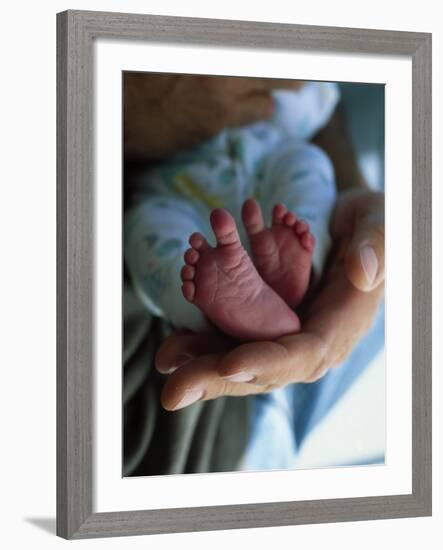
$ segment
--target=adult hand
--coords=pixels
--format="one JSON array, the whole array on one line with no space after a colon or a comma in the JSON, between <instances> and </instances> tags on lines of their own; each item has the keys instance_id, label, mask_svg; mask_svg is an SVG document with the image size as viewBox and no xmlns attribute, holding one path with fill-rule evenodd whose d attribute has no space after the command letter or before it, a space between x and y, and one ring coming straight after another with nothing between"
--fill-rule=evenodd
<instances>
[{"instance_id":1,"label":"adult hand","mask_svg":"<svg viewBox=\"0 0 443 550\"><path fill-rule=\"evenodd\" d=\"M124 143L126 160L143 160L162 159L173 153L186 149L214 136L225 128L245 125L271 117L273 110L272 90L281 88L298 89L304 84L300 81L281 79L203 76L159 74L126 73L124 77Z\"/></svg>"},{"instance_id":2,"label":"adult hand","mask_svg":"<svg viewBox=\"0 0 443 550\"><path fill-rule=\"evenodd\" d=\"M323 278L322 285L308 306L301 332L272 342L255 342L238 345L219 334L207 335L178 332L167 338L158 351L155 364L160 372L171 373L166 382L161 397L163 406L170 411L182 408L198 400L212 399L225 395L239 396L267 392L294 382L314 382L323 376L329 368L339 365L350 353L355 345L371 326L384 290L384 225L383 221L384 195L368 191L351 191L341 194L332 220L331 233L334 244L329 265Z\"/></svg>"}]
</instances>

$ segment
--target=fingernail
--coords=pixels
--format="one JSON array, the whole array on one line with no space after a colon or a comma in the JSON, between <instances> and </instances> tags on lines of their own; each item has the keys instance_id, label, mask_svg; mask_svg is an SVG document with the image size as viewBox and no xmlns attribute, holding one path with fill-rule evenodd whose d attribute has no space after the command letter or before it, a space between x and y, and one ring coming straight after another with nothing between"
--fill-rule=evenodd
<instances>
[{"instance_id":1,"label":"fingernail","mask_svg":"<svg viewBox=\"0 0 443 550\"><path fill-rule=\"evenodd\" d=\"M176 357L175 361L172 365L171 364L167 370L164 368L159 369L162 374L168 375L172 373L195 357L190 354L186 353L181 353Z\"/></svg>"},{"instance_id":2,"label":"fingernail","mask_svg":"<svg viewBox=\"0 0 443 550\"><path fill-rule=\"evenodd\" d=\"M180 353L176 358L171 368L174 370L182 366L194 358L191 354L187 353Z\"/></svg>"},{"instance_id":3,"label":"fingernail","mask_svg":"<svg viewBox=\"0 0 443 550\"><path fill-rule=\"evenodd\" d=\"M245 372L242 372L231 375L222 377L223 379L228 381L233 382L241 383L250 382L254 379L254 375Z\"/></svg>"},{"instance_id":4,"label":"fingernail","mask_svg":"<svg viewBox=\"0 0 443 550\"><path fill-rule=\"evenodd\" d=\"M177 404L173 410L177 410L186 407L199 400L203 397L203 390L190 390L185 392L183 397L182 398Z\"/></svg>"},{"instance_id":5,"label":"fingernail","mask_svg":"<svg viewBox=\"0 0 443 550\"><path fill-rule=\"evenodd\" d=\"M372 285L376 277L378 269L378 262L377 257L373 248L369 245L365 245L360 248L360 257L362 266L369 284Z\"/></svg>"}]
</instances>

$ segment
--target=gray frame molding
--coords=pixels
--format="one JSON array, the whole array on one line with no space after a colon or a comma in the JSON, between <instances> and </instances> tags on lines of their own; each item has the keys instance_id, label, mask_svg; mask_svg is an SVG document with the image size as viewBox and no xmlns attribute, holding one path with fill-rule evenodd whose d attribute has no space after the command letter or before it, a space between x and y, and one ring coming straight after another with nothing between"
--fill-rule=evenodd
<instances>
[{"instance_id":1,"label":"gray frame molding","mask_svg":"<svg viewBox=\"0 0 443 550\"><path fill-rule=\"evenodd\" d=\"M288 525L423 516L431 515L431 168L431 34L420 33L188 18L101 12L67 11L57 15L57 535L68 539ZM275 49L293 49L408 56L412 58L413 116L413 297L412 494L358 498L119 512L93 513L92 432L93 278L93 193L92 184L93 154L92 112L93 98L93 41L98 37L162 42Z\"/></svg>"}]
</instances>

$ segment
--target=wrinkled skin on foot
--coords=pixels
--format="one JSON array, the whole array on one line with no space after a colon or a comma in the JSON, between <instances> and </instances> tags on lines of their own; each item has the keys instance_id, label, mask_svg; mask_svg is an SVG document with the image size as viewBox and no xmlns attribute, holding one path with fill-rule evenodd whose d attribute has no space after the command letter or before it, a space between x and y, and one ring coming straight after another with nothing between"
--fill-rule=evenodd
<instances>
[{"instance_id":1,"label":"wrinkled skin on foot","mask_svg":"<svg viewBox=\"0 0 443 550\"><path fill-rule=\"evenodd\" d=\"M298 219L294 213L288 211L284 205L278 204L273 208L272 224L269 228L265 226L261 209L258 203L254 199L250 199L245 202L242 211L242 217L250 241L254 263L260 275L267 284L276 291L289 306L294 307L299 305L306 293L309 284L314 246L314 238L310 231L307 223Z\"/></svg>"},{"instance_id":2,"label":"wrinkled skin on foot","mask_svg":"<svg viewBox=\"0 0 443 550\"><path fill-rule=\"evenodd\" d=\"M182 270L183 291L184 297L200 309L210 321L223 332L238 340L247 341L272 339L297 332L301 326L297 316L274 290L262 279L241 243L234 219L226 210L216 209L211 214L211 225L217 240L217 246L213 249L200 233L194 233L190 238L191 247L184 255L185 265Z\"/></svg>"}]
</instances>

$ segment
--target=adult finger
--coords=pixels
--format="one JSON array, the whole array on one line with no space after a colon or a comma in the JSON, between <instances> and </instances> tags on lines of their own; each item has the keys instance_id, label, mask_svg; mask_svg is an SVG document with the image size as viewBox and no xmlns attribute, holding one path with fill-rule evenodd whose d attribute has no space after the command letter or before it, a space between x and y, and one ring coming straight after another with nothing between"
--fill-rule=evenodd
<instances>
[{"instance_id":1,"label":"adult finger","mask_svg":"<svg viewBox=\"0 0 443 550\"><path fill-rule=\"evenodd\" d=\"M162 391L161 398L162 406L167 410L174 411L190 405L198 401L204 401L213 399L224 396L242 396L253 394L262 393L266 388L252 384L245 384L231 382L227 380L223 380L218 374L216 366L221 356L217 354L212 354L199 357L187 363L168 377Z\"/></svg>"},{"instance_id":2,"label":"adult finger","mask_svg":"<svg viewBox=\"0 0 443 550\"><path fill-rule=\"evenodd\" d=\"M359 290L368 292L378 287L384 280L385 249L384 244L384 226L383 222L372 217L357 221L354 232L345 254L344 265L345 273L352 284Z\"/></svg>"},{"instance_id":3,"label":"adult finger","mask_svg":"<svg viewBox=\"0 0 443 550\"><path fill-rule=\"evenodd\" d=\"M274 78L265 78L225 77L224 82L222 77L220 77L219 81L214 83L218 84L222 87L227 85L231 91L239 95L253 93L258 91L265 92L270 92L273 90L280 89L297 90L305 85L305 81L292 79Z\"/></svg>"},{"instance_id":4,"label":"adult finger","mask_svg":"<svg viewBox=\"0 0 443 550\"><path fill-rule=\"evenodd\" d=\"M219 334L211 334L175 332L164 340L156 354L155 365L158 371L164 374L169 374L193 359L205 354L225 351L233 345L229 339L223 335Z\"/></svg>"},{"instance_id":5,"label":"adult finger","mask_svg":"<svg viewBox=\"0 0 443 550\"><path fill-rule=\"evenodd\" d=\"M325 360L327 356L325 343L317 334L307 332L285 337L273 342L261 342L245 344L237 347L221 358L217 365L217 369L220 376L224 381L251 384L258 386L265 386L269 389L283 386L290 383L310 381L312 377L317 375L326 368Z\"/></svg>"},{"instance_id":6,"label":"adult finger","mask_svg":"<svg viewBox=\"0 0 443 550\"><path fill-rule=\"evenodd\" d=\"M262 79L263 86L269 91L277 89L297 90L303 87L306 82L301 80L287 79L282 79L270 78L266 79Z\"/></svg>"}]
</instances>

